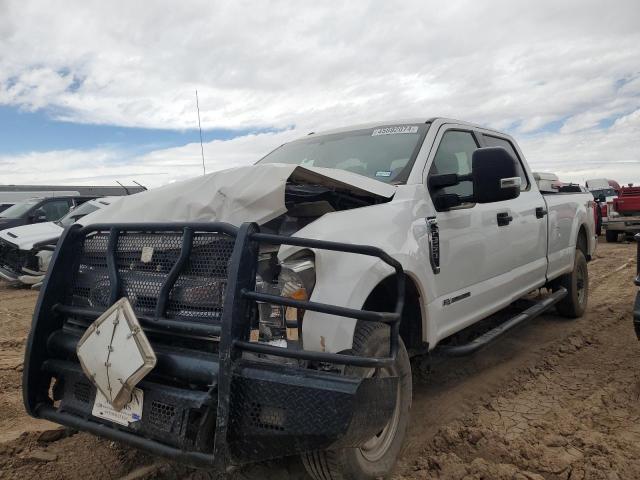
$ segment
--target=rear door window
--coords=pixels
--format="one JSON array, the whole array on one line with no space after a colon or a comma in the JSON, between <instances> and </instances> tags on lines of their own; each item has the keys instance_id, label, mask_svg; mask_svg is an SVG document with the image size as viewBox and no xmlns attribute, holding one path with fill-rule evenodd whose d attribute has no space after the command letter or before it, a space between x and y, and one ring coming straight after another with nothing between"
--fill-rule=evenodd
<instances>
[{"instance_id":1,"label":"rear door window","mask_svg":"<svg viewBox=\"0 0 640 480\"><path fill-rule=\"evenodd\" d=\"M527 190L529 187L529 183L524 169L522 165L522 162L515 150L511 142L506 139L489 135L483 134L483 138L486 146L491 147L495 147L497 146L505 148L517 161L517 166L518 174L522 180L521 187L521 191Z\"/></svg>"}]
</instances>

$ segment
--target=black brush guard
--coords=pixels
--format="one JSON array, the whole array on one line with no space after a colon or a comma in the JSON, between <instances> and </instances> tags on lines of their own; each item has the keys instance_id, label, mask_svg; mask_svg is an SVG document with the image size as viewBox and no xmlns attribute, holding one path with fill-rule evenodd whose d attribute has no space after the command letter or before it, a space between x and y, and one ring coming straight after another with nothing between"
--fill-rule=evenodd
<instances>
[{"instance_id":1,"label":"black brush guard","mask_svg":"<svg viewBox=\"0 0 640 480\"><path fill-rule=\"evenodd\" d=\"M258 359L263 356L285 357L302 361L369 368L386 368L395 362L398 350L399 328L405 289L403 270L400 263L376 247L289 237L260 233L257 224L247 223L238 228L224 223L162 224L109 224L68 227L55 251L37 303L26 349L23 377L23 393L26 410L31 415L129 444L153 453L201 467L222 471L246 463L320 449L358 446L383 428L394 410L398 381L396 377L361 378ZM67 326L69 317L90 325L106 308L80 307L69 301L69 284L85 240L99 232L107 235L104 270L108 273L108 301L110 305L124 295L123 277L126 273L116 258L119 240L130 235L182 235L175 261L163 279L153 312L137 316L150 337L158 358L156 369L138 386L145 391L143 419L125 428L90 415L96 390L82 374L75 352L80 333ZM394 312L373 312L264 294L255 291L259 243L331 250L377 257L394 269L397 282L397 304ZM298 308L367 321L387 323L390 330L389 357L371 358L347 354L288 349L250 341L250 332L258 301ZM222 312L218 320L178 319L167 314L174 286L189 262L195 235L203 232L224 234L233 240L233 249L229 258ZM169 343L155 343L152 335L217 340L217 352L175 348Z\"/></svg>"}]
</instances>

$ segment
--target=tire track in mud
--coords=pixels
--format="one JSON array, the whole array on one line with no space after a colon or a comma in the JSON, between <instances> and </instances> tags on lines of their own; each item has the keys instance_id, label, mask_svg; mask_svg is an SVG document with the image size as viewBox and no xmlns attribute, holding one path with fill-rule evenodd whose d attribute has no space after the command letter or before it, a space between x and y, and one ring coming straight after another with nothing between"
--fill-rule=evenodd
<instances>
[{"instance_id":1,"label":"tire track in mud","mask_svg":"<svg viewBox=\"0 0 640 480\"><path fill-rule=\"evenodd\" d=\"M473 357L435 364L429 376L421 374L421 361L414 361L416 390L407 445L394 477L398 480L431 478L446 479L484 478L525 479L639 478L640 438L639 378L634 372L640 355L631 324L630 312L636 290L632 283L634 245L602 244L590 268L591 287L589 311L584 318L571 322L549 314L524 325ZM34 427L22 409L19 371L0 367L0 411L24 426L24 433L8 441L0 441L0 478L81 479L198 479L208 477L204 472L194 472L118 444L81 433L69 436L56 430L43 440L36 430L57 429L50 424ZM4 289L0 286L0 351L20 360L35 299L34 292ZM299 462L295 460L261 464L232 475L235 479L307 479ZM0 432L7 428L7 418L0 418Z\"/></svg>"}]
</instances>

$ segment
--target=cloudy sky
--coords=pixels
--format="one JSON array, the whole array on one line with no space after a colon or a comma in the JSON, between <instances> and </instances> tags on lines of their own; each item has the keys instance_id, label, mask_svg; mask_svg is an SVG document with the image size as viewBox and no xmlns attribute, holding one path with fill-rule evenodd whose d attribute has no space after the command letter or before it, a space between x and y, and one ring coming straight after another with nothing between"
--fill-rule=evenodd
<instances>
[{"instance_id":1,"label":"cloudy sky","mask_svg":"<svg viewBox=\"0 0 640 480\"><path fill-rule=\"evenodd\" d=\"M51 2L0 0L0 183L110 184L135 180L152 187L199 174L202 170L195 98L198 89L207 171L253 162L279 144L314 130L378 119L442 116L458 118L509 131L517 138L534 170L557 172L563 179L577 181L600 176L640 184L640 1L586 1L332 1L214 2L209 0L160 2L103 1Z\"/></svg>"}]
</instances>

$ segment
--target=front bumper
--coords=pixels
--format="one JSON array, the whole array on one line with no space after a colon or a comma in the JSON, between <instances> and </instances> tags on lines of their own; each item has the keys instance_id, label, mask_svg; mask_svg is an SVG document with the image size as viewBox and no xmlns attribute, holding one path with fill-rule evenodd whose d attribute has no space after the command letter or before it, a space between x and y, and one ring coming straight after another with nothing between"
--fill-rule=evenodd
<instances>
[{"instance_id":1,"label":"front bumper","mask_svg":"<svg viewBox=\"0 0 640 480\"><path fill-rule=\"evenodd\" d=\"M19 274L9 269L4 267L0 267L0 278L8 282L12 285L26 285L33 286L38 284L42 282L46 274L33 275L25 274L26 273Z\"/></svg>"},{"instance_id":2,"label":"front bumper","mask_svg":"<svg viewBox=\"0 0 640 480\"><path fill-rule=\"evenodd\" d=\"M612 218L610 217L608 222L604 226L606 230L629 233L636 233L640 232L640 217L616 217Z\"/></svg>"},{"instance_id":3,"label":"front bumper","mask_svg":"<svg viewBox=\"0 0 640 480\"><path fill-rule=\"evenodd\" d=\"M247 361L238 364L233 376L230 402L230 422L227 440L227 463L237 465L309 451L329 448L358 446L383 428L393 412L397 388L397 378L375 378L363 379L257 362ZM206 413L217 409L215 397L211 392L180 389L149 381L143 381L137 386L145 392L142 419L126 428L91 415L96 391L76 363L50 359L43 367L56 378L54 390L57 406L41 404L36 407L37 416L69 427L86 431L114 440L121 441L156 454L184 461L196 466L216 467L215 457L206 451L206 442L198 446L199 424L206 423Z\"/></svg>"},{"instance_id":4,"label":"front bumper","mask_svg":"<svg viewBox=\"0 0 640 480\"><path fill-rule=\"evenodd\" d=\"M18 275L13 272L13 271L3 267L0 267L0 278L10 283L19 283L18 279Z\"/></svg>"},{"instance_id":5,"label":"front bumper","mask_svg":"<svg viewBox=\"0 0 640 480\"><path fill-rule=\"evenodd\" d=\"M310 302L260 296L254 289L259 241L291 243L320 248L342 249L382 257L385 253L371 248L260 234L252 223L238 229L226 224L194 224L189 226L163 225L144 225L144 238L156 244L154 256L166 260L149 231L183 230L182 247L172 253L176 259L159 291L154 317L136 312L157 354L157 367L137 386L145 392L142 419L123 427L91 415L96 390L80 369L75 352L80 333L101 313L95 302L92 308L69 305L69 285L75 295L86 294L86 287L73 272L85 271L84 276L102 287L107 276L108 303L125 292L131 277L139 284L144 275L157 277L158 268L133 262L130 247L143 226L122 226L127 251L117 250L118 236L115 226L70 227L64 234L53 257L39 297L25 354L23 389L25 408L32 415L129 444L156 454L219 471L247 463L315 450L360 446L383 428L395 409L398 377L359 378L308 367L308 362L352 365L371 368L386 367L395 361L402 294L394 314L362 311ZM390 323L390 356L384 359L280 348L248 341L256 301L265 301L372 321ZM195 230L235 236L235 245L229 259L224 308L220 320L196 321L183 317L168 317L172 303L171 287L185 281L179 269L188 267L203 253L193 250ZM108 247L104 259L93 250L87 255L82 254L85 237ZM297 366L265 360L271 356L297 358ZM386 257L399 274L398 279L404 279L400 264ZM200 250L208 237L197 238ZM404 292L403 280L398 281L399 292ZM122 255L126 255L126 263L118 263ZM102 238L95 231L108 231ZM205 343L216 348L200 348ZM102 298L89 296L96 302ZM130 298L134 303L142 298Z\"/></svg>"},{"instance_id":6,"label":"front bumper","mask_svg":"<svg viewBox=\"0 0 640 480\"><path fill-rule=\"evenodd\" d=\"M13 284L18 284L25 283L22 278L30 285L37 282L29 282L30 277L32 277L34 272L27 267L37 267L38 261L34 252L20 250L17 245L11 243L3 239L0 239L0 278L1 278Z\"/></svg>"}]
</instances>

